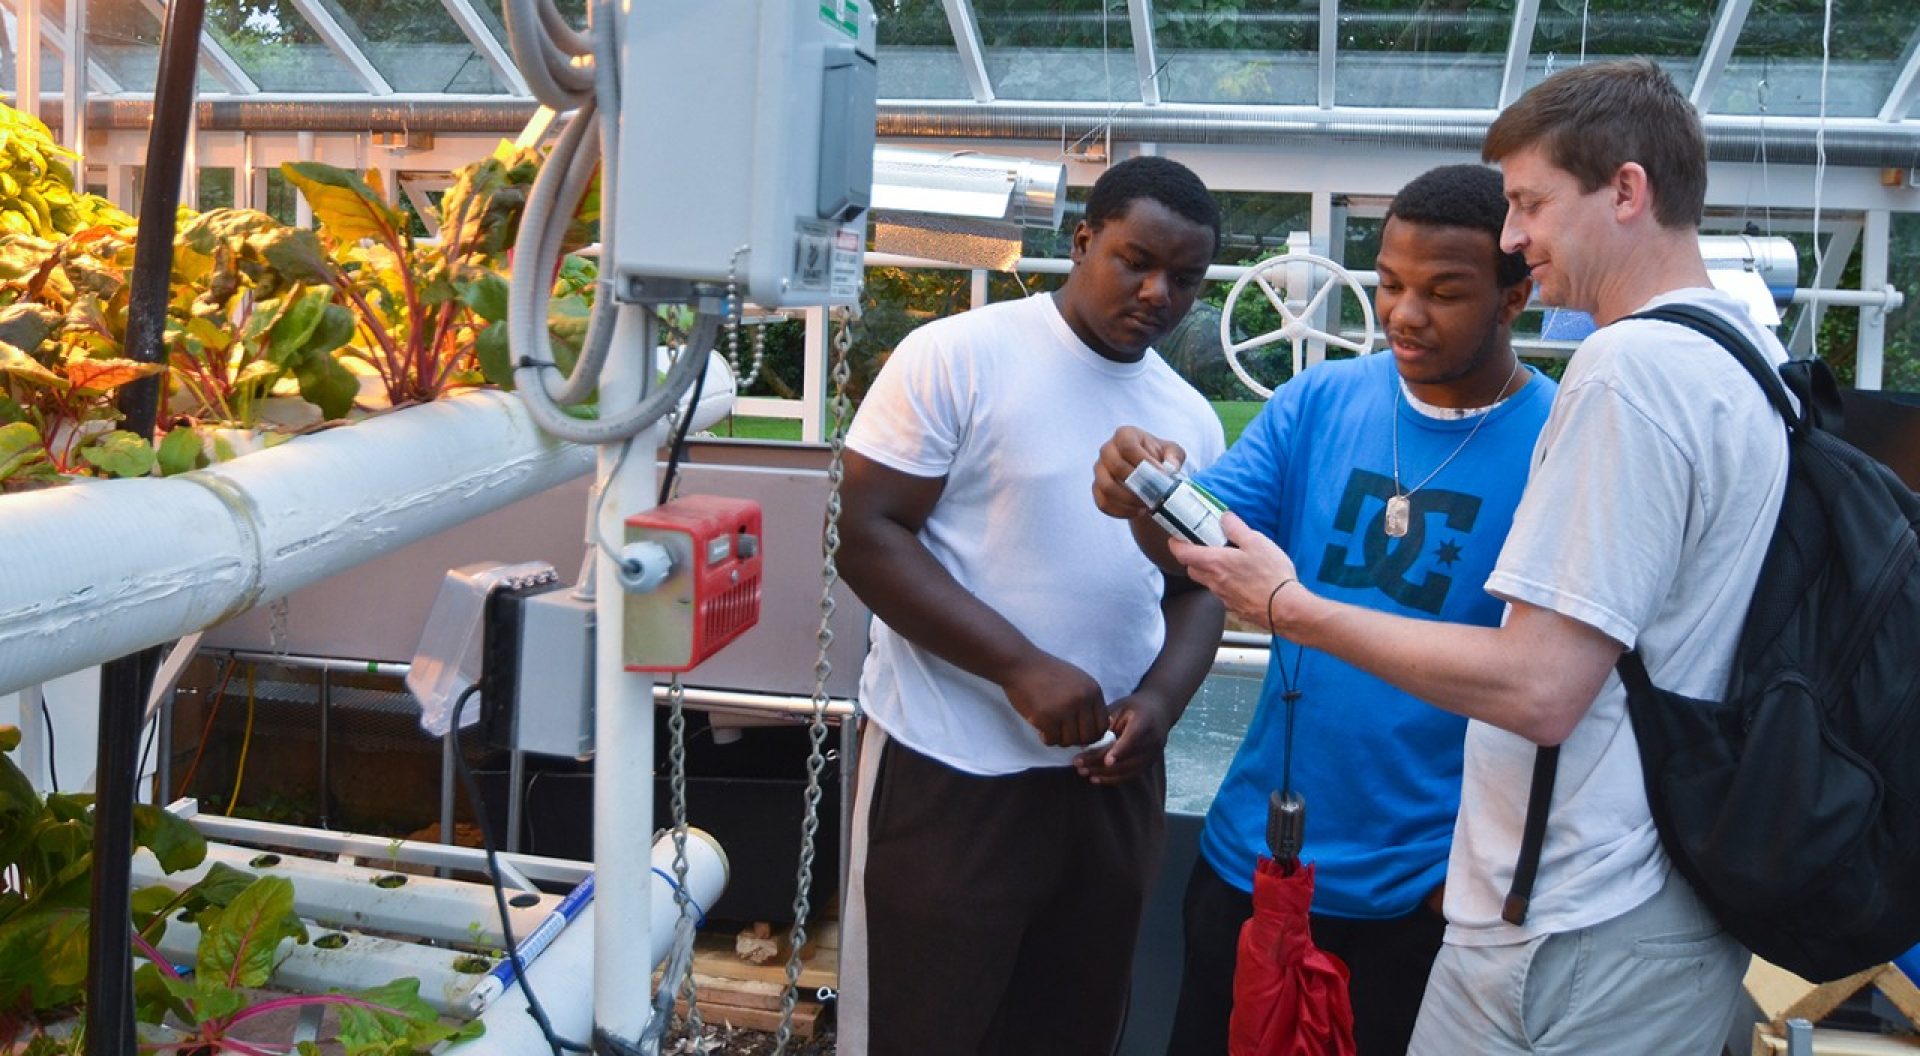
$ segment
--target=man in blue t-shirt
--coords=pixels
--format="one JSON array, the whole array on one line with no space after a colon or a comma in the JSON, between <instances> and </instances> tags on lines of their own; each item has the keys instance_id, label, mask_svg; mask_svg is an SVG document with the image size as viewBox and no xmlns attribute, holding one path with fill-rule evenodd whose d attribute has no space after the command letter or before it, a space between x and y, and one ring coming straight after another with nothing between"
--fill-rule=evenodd
<instances>
[{"instance_id":1,"label":"man in blue t-shirt","mask_svg":"<svg viewBox=\"0 0 1920 1056\"><path fill-rule=\"evenodd\" d=\"M1499 172L1478 165L1435 168L1407 185L1392 201L1382 235L1376 308L1392 354L1325 362L1282 386L1221 460L1195 477L1251 526L1299 557L1299 573L1316 592L1368 607L1420 618L1495 626L1503 605L1482 589L1506 536L1554 390L1553 381L1518 362L1508 329L1532 292L1524 261L1498 248L1506 208ZM1183 984L1169 1054L1220 1056L1225 1052L1238 932L1251 912L1251 877L1264 845L1268 798L1287 778L1307 804L1304 860L1316 864L1313 939L1348 964L1357 1044L1362 1056L1404 1054L1445 925L1439 909L1460 787L1465 719L1436 709L1329 655L1275 640L1259 707L1204 822L1200 853L1186 893ZM1138 429L1123 429L1102 449L1095 494L1102 511L1131 520L1144 551L1167 565L1166 537L1122 482L1141 460L1181 461L1183 451ZM1282 774L1291 729L1291 775Z\"/></svg>"}]
</instances>

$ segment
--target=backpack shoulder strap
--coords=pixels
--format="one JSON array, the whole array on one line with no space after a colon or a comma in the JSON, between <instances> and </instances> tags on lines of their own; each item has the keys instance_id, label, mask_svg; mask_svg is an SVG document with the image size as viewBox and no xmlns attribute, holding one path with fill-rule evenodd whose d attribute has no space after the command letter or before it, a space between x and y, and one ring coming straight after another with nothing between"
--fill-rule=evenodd
<instances>
[{"instance_id":1,"label":"backpack shoulder strap","mask_svg":"<svg viewBox=\"0 0 1920 1056\"><path fill-rule=\"evenodd\" d=\"M1556 779L1560 746L1537 747L1520 848L1511 885L1502 909L1502 920L1517 926L1525 922L1543 848L1547 816ZM1653 691L1652 683L1637 648L1623 653L1615 667L1629 693L1645 694Z\"/></svg>"},{"instance_id":2,"label":"backpack shoulder strap","mask_svg":"<svg viewBox=\"0 0 1920 1056\"><path fill-rule=\"evenodd\" d=\"M1555 745L1537 747L1533 773L1519 854L1512 882L1502 910L1502 919L1517 926L1525 921L1543 847L1548 811L1557 774L1557 766L1560 748Z\"/></svg>"},{"instance_id":3,"label":"backpack shoulder strap","mask_svg":"<svg viewBox=\"0 0 1920 1056\"><path fill-rule=\"evenodd\" d=\"M1716 312L1692 304L1677 303L1663 305L1626 317L1662 321L1687 327L1714 341L1730 353L1761 387L1790 430L1797 432L1802 428L1803 416L1789 397L1787 387L1778 370L1753 344L1746 335Z\"/></svg>"}]
</instances>

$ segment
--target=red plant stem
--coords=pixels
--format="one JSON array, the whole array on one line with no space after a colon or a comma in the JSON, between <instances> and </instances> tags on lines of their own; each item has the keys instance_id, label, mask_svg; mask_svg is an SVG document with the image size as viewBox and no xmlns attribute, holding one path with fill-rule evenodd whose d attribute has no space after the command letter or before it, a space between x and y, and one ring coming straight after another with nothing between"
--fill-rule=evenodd
<instances>
[{"instance_id":1,"label":"red plant stem","mask_svg":"<svg viewBox=\"0 0 1920 1056\"><path fill-rule=\"evenodd\" d=\"M383 1005L376 1002L346 994L319 994L315 995L293 995L272 999L247 1007L233 1014L228 1020L229 1025L282 1009L318 1005L340 1005L366 1009L376 1012L406 1018L409 1014L401 1009Z\"/></svg>"},{"instance_id":2,"label":"red plant stem","mask_svg":"<svg viewBox=\"0 0 1920 1056\"><path fill-rule=\"evenodd\" d=\"M177 981L182 981L184 977L175 970L169 959L164 956L136 930L131 937L133 943L148 960L162 973Z\"/></svg>"}]
</instances>

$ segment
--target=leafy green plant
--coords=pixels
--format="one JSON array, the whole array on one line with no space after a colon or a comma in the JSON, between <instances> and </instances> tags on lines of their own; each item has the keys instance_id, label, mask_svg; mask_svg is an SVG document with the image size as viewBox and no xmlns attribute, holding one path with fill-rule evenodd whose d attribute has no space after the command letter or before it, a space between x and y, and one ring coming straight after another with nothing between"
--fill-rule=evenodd
<instances>
[{"instance_id":1,"label":"leafy green plant","mask_svg":"<svg viewBox=\"0 0 1920 1056\"><path fill-rule=\"evenodd\" d=\"M21 738L17 727L0 726L0 1048L33 1029L36 1013L68 1007L81 997L87 970L87 944L93 832L90 795L53 793L41 798L23 772L5 754L18 746ZM197 865L205 857L205 840L191 825L155 806L140 804L134 808L134 846L148 849L168 872Z\"/></svg>"},{"instance_id":2,"label":"leafy green plant","mask_svg":"<svg viewBox=\"0 0 1920 1056\"><path fill-rule=\"evenodd\" d=\"M311 1005L337 1006L340 1025L328 1051L356 1054L421 1053L446 1040L478 1036L482 1024L443 1024L418 994L418 979L403 979L360 993L256 996L277 967L282 940L306 941L306 928L294 911L293 886L285 877L254 875L216 862L199 881L177 892L159 884L133 892L131 942L145 960L135 975L135 1006L142 1021L176 1027L174 1039L141 1045L148 1052L261 1054L284 1050L236 1036L236 1032L277 1011ZM71 1011L82 996L86 978L92 853L92 796L56 793L41 797L7 754L22 740L18 728L0 725L0 1050L48 1055L76 1051L74 1038L51 1038L38 1030L42 1016ZM157 807L143 804L134 807L134 846L148 849L167 873L198 865L206 856L205 839L189 823ZM189 920L201 929L193 971L177 968L155 948L170 919ZM322 1050L304 1041L297 1051L315 1056Z\"/></svg>"},{"instance_id":3,"label":"leafy green plant","mask_svg":"<svg viewBox=\"0 0 1920 1056\"><path fill-rule=\"evenodd\" d=\"M99 305L90 296L76 307L82 339L62 340L71 318L43 304L25 301L0 308L0 425L26 424L34 429L43 454L0 459L0 470L11 464L11 473L0 473L0 481L40 481L57 474L87 473L105 476L135 476L147 474L154 464L154 452L144 439L113 427L121 417L112 402L119 387L164 370L159 364L146 364L111 355L95 355L84 337L84 329L101 324Z\"/></svg>"},{"instance_id":4,"label":"leafy green plant","mask_svg":"<svg viewBox=\"0 0 1920 1056\"><path fill-rule=\"evenodd\" d=\"M319 253L313 233L286 226L267 214L253 210L217 209L193 218L178 235L174 263L174 296L170 311L168 341L173 382L198 417L246 426L257 424L256 408L284 379L296 379L300 394L328 419L342 418L351 410L358 388L355 378L330 354L346 345L355 332L353 314L335 302L332 287L289 280L274 263L277 259L304 260Z\"/></svg>"},{"instance_id":5,"label":"leafy green plant","mask_svg":"<svg viewBox=\"0 0 1920 1056\"><path fill-rule=\"evenodd\" d=\"M0 104L0 232L52 238L100 225L129 230L134 221L104 198L77 190L69 163L77 159L75 154L58 145L44 123L11 107Z\"/></svg>"},{"instance_id":6,"label":"leafy green plant","mask_svg":"<svg viewBox=\"0 0 1920 1056\"><path fill-rule=\"evenodd\" d=\"M290 241L272 258L284 276L297 281L328 284L353 314L357 336L342 354L365 361L380 378L392 405L433 399L454 387L483 383L477 352L484 344L503 348L507 285L500 272L538 163L538 153L504 144L490 157L461 171L440 204L439 240L428 244L415 239L403 215L387 203L376 172L363 176L319 162L286 163L281 170L306 198L319 224L319 240L312 246Z\"/></svg>"},{"instance_id":7,"label":"leafy green plant","mask_svg":"<svg viewBox=\"0 0 1920 1056\"><path fill-rule=\"evenodd\" d=\"M277 965L282 940L307 941L306 927L295 913L293 884L281 876L251 877L237 870L216 868L207 878L156 908L133 941L146 960L135 978L137 1015L146 1023L186 1023L173 1040L142 1045L145 1052L226 1053L258 1056L285 1051L282 1045L245 1037L258 1020L291 1009L328 1005L338 1010L340 1027L328 1050L354 1054L402 1054L428 1051L445 1041L475 1037L484 1031L482 1023L444 1024L418 994L419 981L410 977L356 993L276 995L253 1001L253 992L266 985ZM176 911L187 911L202 932L192 974L181 971L156 949L148 935ZM323 1050L313 1041L301 1041L295 1051L316 1056Z\"/></svg>"}]
</instances>

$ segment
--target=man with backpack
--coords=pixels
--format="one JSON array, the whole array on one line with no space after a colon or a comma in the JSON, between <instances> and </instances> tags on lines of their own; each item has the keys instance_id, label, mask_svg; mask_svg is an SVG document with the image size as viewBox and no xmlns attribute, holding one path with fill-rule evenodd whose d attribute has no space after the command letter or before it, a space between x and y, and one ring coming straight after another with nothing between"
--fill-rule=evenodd
<instances>
[{"instance_id":1,"label":"man with backpack","mask_svg":"<svg viewBox=\"0 0 1920 1056\"><path fill-rule=\"evenodd\" d=\"M1504 625L1492 628L1414 621L1321 598L1302 586L1289 556L1230 518L1230 548L1173 547L1192 578L1214 590L1234 611L1308 647L1327 651L1469 720L1461 806L1448 874L1446 942L1431 975L1411 1047L1412 1054L1579 1052L1718 1054L1727 1036L1747 958L1667 857L1652 812L1617 662L1632 649L1661 688L1705 700L1722 695L1787 484L1787 441L1780 416L1739 362L1715 341L1683 325L1627 316L1679 304L1709 311L1778 363L1786 353L1734 300L1713 290L1696 241L1706 190L1705 137L1696 111L1653 62L1631 60L1585 65L1551 76L1498 117L1482 154L1502 168L1509 211L1501 248L1523 253L1544 302L1589 312L1601 327L1573 355L1535 452L1528 484L1487 589L1510 604ZM1516 880L1532 787L1542 779L1550 790L1530 897ZM1538 746L1558 746L1558 766L1535 766Z\"/></svg>"}]
</instances>

